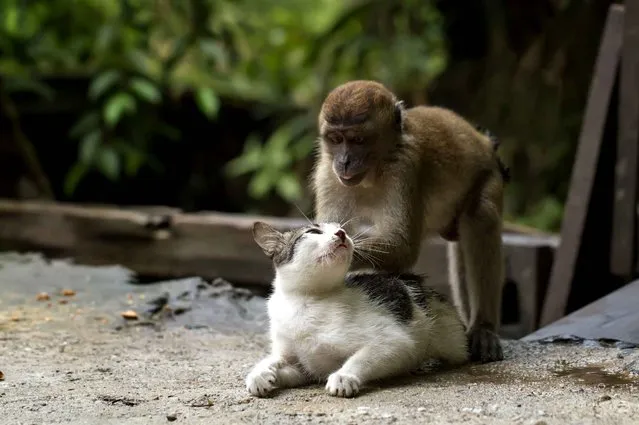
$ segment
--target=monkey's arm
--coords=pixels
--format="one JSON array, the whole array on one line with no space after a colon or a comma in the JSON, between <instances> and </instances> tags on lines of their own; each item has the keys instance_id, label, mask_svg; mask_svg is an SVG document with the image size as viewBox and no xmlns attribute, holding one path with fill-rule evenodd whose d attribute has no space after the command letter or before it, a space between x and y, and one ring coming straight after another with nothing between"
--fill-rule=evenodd
<instances>
[{"instance_id":1,"label":"monkey's arm","mask_svg":"<svg viewBox=\"0 0 639 425\"><path fill-rule=\"evenodd\" d=\"M374 226L365 230L363 236L357 238L363 241L357 245L358 254L354 259L352 269L370 267L392 271L405 271L413 267L417 259L421 243L423 224L422 208L419 208L417 204L421 204L419 196L409 187L404 186L385 194L386 199L383 203L383 208L377 215Z\"/></svg>"}]
</instances>

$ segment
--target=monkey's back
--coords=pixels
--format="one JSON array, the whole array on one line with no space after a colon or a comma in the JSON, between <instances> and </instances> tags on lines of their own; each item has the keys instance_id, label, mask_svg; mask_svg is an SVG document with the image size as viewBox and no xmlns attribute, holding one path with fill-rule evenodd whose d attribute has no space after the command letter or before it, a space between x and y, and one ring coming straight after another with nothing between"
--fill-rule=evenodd
<instances>
[{"instance_id":1,"label":"monkey's back","mask_svg":"<svg viewBox=\"0 0 639 425\"><path fill-rule=\"evenodd\" d=\"M498 172L498 168L492 142L488 137L481 133L471 124L453 111L439 107L419 106L405 110L405 121L406 133L411 135L405 142L411 145L411 149L419 153L420 162L418 174L419 183L425 202L426 214L429 218L426 230L441 231L450 224L451 218L457 215L457 211L477 183L493 172Z\"/></svg>"}]
</instances>

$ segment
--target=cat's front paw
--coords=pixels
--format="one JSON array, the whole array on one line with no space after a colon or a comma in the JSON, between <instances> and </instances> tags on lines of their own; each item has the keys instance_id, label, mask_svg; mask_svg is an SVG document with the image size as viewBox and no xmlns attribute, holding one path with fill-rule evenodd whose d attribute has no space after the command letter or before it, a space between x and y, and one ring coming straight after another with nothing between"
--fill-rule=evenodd
<instances>
[{"instance_id":1,"label":"cat's front paw","mask_svg":"<svg viewBox=\"0 0 639 425\"><path fill-rule=\"evenodd\" d=\"M254 396L259 397L265 397L276 388L277 376L274 370L270 368L264 368L262 369L255 369L249 373L246 379L246 386L249 393Z\"/></svg>"},{"instance_id":2,"label":"cat's front paw","mask_svg":"<svg viewBox=\"0 0 639 425\"><path fill-rule=\"evenodd\" d=\"M344 397L353 397L359 393L360 381L355 375L345 374L336 372L328 376L327 384L325 388L328 393L333 396Z\"/></svg>"}]
</instances>

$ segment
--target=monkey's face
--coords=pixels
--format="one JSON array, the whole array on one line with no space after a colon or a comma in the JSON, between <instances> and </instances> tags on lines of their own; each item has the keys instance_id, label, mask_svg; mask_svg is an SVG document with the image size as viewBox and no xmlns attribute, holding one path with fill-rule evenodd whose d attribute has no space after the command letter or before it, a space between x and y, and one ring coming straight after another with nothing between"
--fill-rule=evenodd
<instances>
[{"instance_id":1,"label":"monkey's face","mask_svg":"<svg viewBox=\"0 0 639 425\"><path fill-rule=\"evenodd\" d=\"M327 150L332 159L332 168L341 183L346 186L355 186L362 182L372 167L374 161L370 141L362 133L351 130L345 131L327 131L323 138L324 143Z\"/></svg>"}]
</instances>

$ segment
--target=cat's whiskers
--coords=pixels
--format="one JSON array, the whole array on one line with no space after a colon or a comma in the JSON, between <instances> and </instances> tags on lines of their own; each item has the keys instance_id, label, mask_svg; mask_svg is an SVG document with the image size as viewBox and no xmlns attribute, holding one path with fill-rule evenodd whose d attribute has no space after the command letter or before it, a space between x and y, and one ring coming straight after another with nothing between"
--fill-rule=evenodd
<instances>
[{"instance_id":1,"label":"cat's whiskers","mask_svg":"<svg viewBox=\"0 0 639 425\"><path fill-rule=\"evenodd\" d=\"M298 210L310 225L313 225L313 223L306 215L296 203L293 203L293 204Z\"/></svg>"},{"instance_id":2,"label":"cat's whiskers","mask_svg":"<svg viewBox=\"0 0 639 425\"><path fill-rule=\"evenodd\" d=\"M343 223L340 222L339 224L341 228L344 228L346 225L352 221L360 218L359 216L356 216L352 217L345 222Z\"/></svg>"},{"instance_id":3,"label":"cat's whiskers","mask_svg":"<svg viewBox=\"0 0 639 425\"><path fill-rule=\"evenodd\" d=\"M353 253L361 259L366 262L370 263L374 268L378 265L379 261L379 259L375 257L371 254L367 252L361 250L355 249Z\"/></svg>"}]
</instances>

